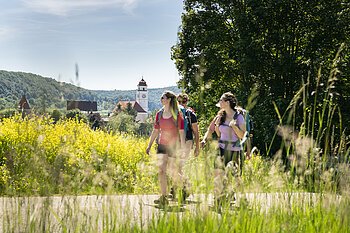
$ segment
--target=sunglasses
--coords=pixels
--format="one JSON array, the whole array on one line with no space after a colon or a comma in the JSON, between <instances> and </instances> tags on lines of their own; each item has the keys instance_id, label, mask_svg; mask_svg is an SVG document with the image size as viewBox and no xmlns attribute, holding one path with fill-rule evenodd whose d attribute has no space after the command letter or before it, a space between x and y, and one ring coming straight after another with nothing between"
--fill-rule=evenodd
<instances>
[{"instance_id":1,"label":"sunglasses","mask_svg":"<svg viewBox=\"0 0 350 233\"><path fill-rule=\"evenodd\" d=\"M161 99L169 99L165 96L162 96Z\"/></svg>"}]
</instances>

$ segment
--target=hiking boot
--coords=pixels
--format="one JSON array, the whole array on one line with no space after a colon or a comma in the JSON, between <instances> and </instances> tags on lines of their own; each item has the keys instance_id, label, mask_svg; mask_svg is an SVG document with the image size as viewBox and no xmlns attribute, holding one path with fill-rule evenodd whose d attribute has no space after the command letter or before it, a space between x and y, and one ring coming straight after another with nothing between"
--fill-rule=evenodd
<instances>
[{"instance_id":1,"label":"hiking boot","mask_svg":"<svg viewBox=\"0 0 350 233\"><path fill-rule=\"evenodd\" d=\"M180 192L179 190L179 194L178 192L177 195L174 189L171 190L171 194L169 196L171 195L172 196L172 200L177 201L180 203L185 203L186 201L186 197L187 199L190 195L187 191L185 185Z\"/></svg>"},{"instance_id":2,"label":"hiking boot","mask_svg":"<svg viewBox=\"0 0 350 233\"><path fill-rule=\"evenodd\" d=\"M155 200L154 201L155 204L158 204L162 206L165 206L169 204L169 202L166 197L165 195L161 195L159 199Z\"/></svg>"},{"instance_id":3,"label":"hiking boot","mask_svg":"<svg viewBox=\"0 0 350 233\"><path fill-rule=\"evenodd\" d=\"M234 204L236 201L235 192L233 192L229 194L228 193L227 198L231 204Z\"/></svg>"},{"instance_id":4,"label":"hiking boot","mask_svg":"<svg viewBox=\"0 0 350 233\"><path fill-rule=\"evenodd\" d=\"M176 196L176 193L174 187L171 187L170 192L167 196L169 198L173 200L175 200Z\"/></svg>"},{"instance_id":5,"label":"hiking boot","mask_svg":"<svg viewBox=\"0 0 350 233\"><path fill-rule=\"evenodd\" d=\"M179 202L184 203L187 197L188 198L190 195L187 191L186 187L184 186L181 191L180 193L177 193L174 187L171 187L170 192L166 197L174 201L181 201Z\"/></svg>"},{"instance_id":6,"label":"hiking boot","mask_svg":"<svg viewBox=\"0 0 350 233\"><path fill-rule=\"evenodd\" d=\"M182 190L181 197L181 201L184 202L186 201L186 197L187 199L190 195L187 191L186 187L184 186Z\"/></svg>"},{"instance_id":7,"label":"hiking boot","mask_svg":"<svg viewBox=\"0 0 350 233\"><path fill-rule=\"evenodd\" d=\"M236 201L235 192L231 191L232 192L227 192L227 193L222 195L221 197L223 202L226 204L231 205L235 204Z\"/></svg>"}]
</instances>

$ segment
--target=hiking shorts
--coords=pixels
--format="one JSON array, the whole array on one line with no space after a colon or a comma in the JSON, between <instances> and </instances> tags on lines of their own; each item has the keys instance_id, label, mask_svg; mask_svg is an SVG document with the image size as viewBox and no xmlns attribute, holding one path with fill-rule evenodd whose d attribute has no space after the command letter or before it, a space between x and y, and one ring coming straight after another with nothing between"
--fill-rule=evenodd
<instances>
[{"instance_id":1,"label":"hiking shorts","mask_svg":"<svg viewBox=\"0 0 350 233\"><path fill-rule=\"evenodd\" d=\"M170 157L176 157L176 146L170 145L172 146L168 145L158 144L157 150L157 154L166 154Z\"/></svg>"},{"instance_id":2,"label":"hiking shorts","mask_svg":"<svg viewBox=\"0 0 350 233\"><path fill-rule=\"evenodd\" d=\"M219 147L218 155L215 161L214 162L214 168L217 169L225 169L225 168L230 161L239 166L239 167L242 172L243 164L243 152L241 151L230 151Z\"/></svg>"}]
</instances>

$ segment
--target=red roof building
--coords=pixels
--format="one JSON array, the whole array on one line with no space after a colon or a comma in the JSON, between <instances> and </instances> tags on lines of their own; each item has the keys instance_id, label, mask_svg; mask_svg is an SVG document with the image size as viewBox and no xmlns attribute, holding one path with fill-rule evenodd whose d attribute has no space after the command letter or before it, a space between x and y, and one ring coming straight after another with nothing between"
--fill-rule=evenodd
<instances>
[{"instance_id":1,"label":"red roof building","mask_svg":"<svg viewBox=\"0 0 350 233\"><path fill-rule=\"evenodd\" d=\"M114 112L120 112L118 111L123 110L127 108L128 104L129 103L130 103L132 108L138 113L147 113L141 106L138 102L134 101L119 101L113 111Z\"/></svg>"}]
</instances>

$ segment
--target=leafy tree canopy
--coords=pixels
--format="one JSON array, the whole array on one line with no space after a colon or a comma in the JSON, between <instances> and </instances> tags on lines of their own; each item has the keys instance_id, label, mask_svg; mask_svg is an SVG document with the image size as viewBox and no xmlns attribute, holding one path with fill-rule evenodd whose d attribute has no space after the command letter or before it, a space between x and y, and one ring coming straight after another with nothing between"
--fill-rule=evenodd
<instances>
[{"instance_id":1,"label":"leafy tree canopy","mask_svg":"<svg viewBox=\"0 0 350 233\"><path fill-rule=\"evenodd\" d=\"M309 83L309 95L314 91L319 79L319 84L326 83L331 69L336 67L340 70L335 77L337 81L332 91L337 96L336 101L345 117L350 120L349 111L344 104L349 102L350 91L349 86L349 76L350 6L348 1L312 1L306 0L298 1L250 0L246 1L232 0L184 0L184 12L182 16L182 23L178 33L178 42L172 48L172 57L181 76L179 86L189 93L193 102L198 104L197 111L201 117L205 119L212 118L217 110L215 104L222 93L229 91L235 92L242 106L249 108L254 106L248 106L248 98L254 89L256 93L256 106L251 110L255 123L255 140L261 149L265 148L266 142L270 140L275 130L278 120L275 108L282 110L286 108L299 88L305 83ZM341 49L336 61L333 61L340 47Z\"/></svg>"}]
</instances>

